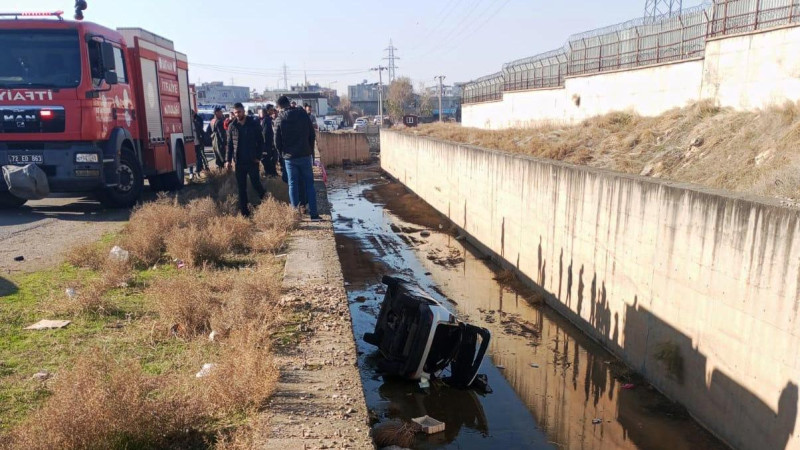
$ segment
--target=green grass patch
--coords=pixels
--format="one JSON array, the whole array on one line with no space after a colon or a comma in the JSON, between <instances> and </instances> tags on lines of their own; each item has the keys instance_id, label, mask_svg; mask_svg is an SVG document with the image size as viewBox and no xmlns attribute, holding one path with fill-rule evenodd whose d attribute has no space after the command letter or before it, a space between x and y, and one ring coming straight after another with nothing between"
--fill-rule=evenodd
<instances>
[{"instance_id":1,"label":"green grass patch","mask_svg":"<svg viewBox=\"0 0 800 450\"><path fill-rule=\"evenodd\" d=\"M7 279L6 287L0 294L0 435L5 433L49 397L48 381L43 382L32 378L35 373L45 371L57 376L59 372L71 367L74 359L89 348L100 347L111 350L115 354L136 356L147 374L158 374L175 370L189 370L182 356L190 347L189 343L177 339L154 339L153 334L157 317L143 295L143 289L157 277L169 275L177 270L173 265L161 265L154 269L136 271L128 286L113 289L105 295L115 307L108 315L56 313L53 305L54 298L66 298L66 286L79 286L99 276L95 271L76 268L67 263L57 267L33 273L15 275ZM64 329L33 331L23 328L43 319L63 319L72 322ZM115 239L112 235L103 239Z\"/></svg>"}]
</instances>

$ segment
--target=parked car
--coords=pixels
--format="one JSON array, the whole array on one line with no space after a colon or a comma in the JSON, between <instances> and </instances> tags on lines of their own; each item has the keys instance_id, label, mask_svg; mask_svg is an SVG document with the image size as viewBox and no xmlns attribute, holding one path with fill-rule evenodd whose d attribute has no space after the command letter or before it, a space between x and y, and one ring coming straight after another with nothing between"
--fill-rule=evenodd
<instances>
[{"instance_id":1,"label":"parked car","mask_svg":"<svg viewBox=\"0 0 800 450\"><path fill-rule=\"evenodd\" d=\"M382 282L388 286L373 334L365 332L364 341L378 347L382 357L378 363L379 369L388 374L412 380L439 378L446 369L451 376L441 379L452 387L464 388L471 387L478 377L478 372L490 340L490 333L487 329L460 322L450 311L412 282L390 276L384 276ZM482 376L476 384L485 386L486 378Z\"/></svg>"},{"instance_id":2,"label":"parked car","mask_svg":"<svg viewBox=\"0 0 800 450\"><path fill-rule=\"evenodd\" d=\"M367 119L363 118L357 118L353 126L353 130L357 131L361 131L365 130L368 124Z\"/></svg>"}]
</instances>

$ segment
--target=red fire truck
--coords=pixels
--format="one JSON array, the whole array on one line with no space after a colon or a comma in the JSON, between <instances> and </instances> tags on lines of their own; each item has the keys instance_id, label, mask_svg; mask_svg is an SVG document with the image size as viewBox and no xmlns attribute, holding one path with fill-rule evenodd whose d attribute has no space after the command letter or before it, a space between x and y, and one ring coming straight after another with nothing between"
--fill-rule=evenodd
<instances>
[{"instance_id":1,"label":"red fire truck","mask_svg":"<svg viewBox=\"0 0 800 450\"><path fill-rule=\"evenodd\" d=\"M44 14L3 14L0 18L0 166L37 164L46 174L51 192L92 192L105 206L130 207L140 198L145 176L155 190L178 190L184 185L184 168L195 163L195 140L190 107L192 101L188 79L187 56L174 50L172 41L139 28L110 29L93 23L62 20L61 12ZM0 176L0 208L20 207L26 201L12 195Z\"/></svg>"}]
</instances>

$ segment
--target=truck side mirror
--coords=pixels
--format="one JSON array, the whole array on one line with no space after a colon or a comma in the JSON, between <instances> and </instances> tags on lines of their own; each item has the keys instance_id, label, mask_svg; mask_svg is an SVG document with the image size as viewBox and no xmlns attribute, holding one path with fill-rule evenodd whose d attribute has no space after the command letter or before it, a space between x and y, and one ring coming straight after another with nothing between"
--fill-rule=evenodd
<instances>
[{"instance_id":1,"label":"truck side mirror","mask_svg":"<svg viewBox=\"0 0 800 450\"><path fill-rule=\"evenodd\" d=\"M101 48L102 66L105 71L113 71L116 69L115 66L114 47L108 42L101 42Z\"/></svg>"},{"instance_id":2,"label":"truck side mirror","mask_svg":"<svg viewBox=\"0 0 800 450\"><path fill-rule=\"evenodd\" d=\"M104 79L107 84L112 85L118 84L118 78L117 73L109 70L107 70L104 75Z\"/></svg>"}]
</instances>

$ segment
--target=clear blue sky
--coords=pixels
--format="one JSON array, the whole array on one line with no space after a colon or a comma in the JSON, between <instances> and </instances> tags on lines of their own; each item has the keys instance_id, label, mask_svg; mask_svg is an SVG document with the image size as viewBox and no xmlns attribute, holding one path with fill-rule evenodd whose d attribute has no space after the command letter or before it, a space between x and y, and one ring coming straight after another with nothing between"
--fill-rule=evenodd
<instances>
[{"instance_id":1,"label":"clear blue sky","mask_svg":"<svg viewBox=\"0 0 800 450\"><path fill-rule=\"evenodd\" d=\"M346 92L346 86L364 80L377 81L377 73L367 71L382 62L390 37L398 51L398 75L411 77L416 87L420 81L432 86L434 76L441 74L447 77L445 83L468 80L497 71L504 62L537 54L563 45L569 35L640 17L643 13L645 0L401 0L307 0L301 1L249 0L89 0L85 19L111 27L126 26L141 27L173 40L178 50L187 54L190 61L190 77L193 82L222 81L258 89L275 88L282 78L282 64L288 65L290 84L302 82L305 68L309 80ZM0 0L0 11L51 10L64 9L71 18L74 0ZM684 0L684 8L699 4L701 0Z\"/></svg>"}]
</instances>

